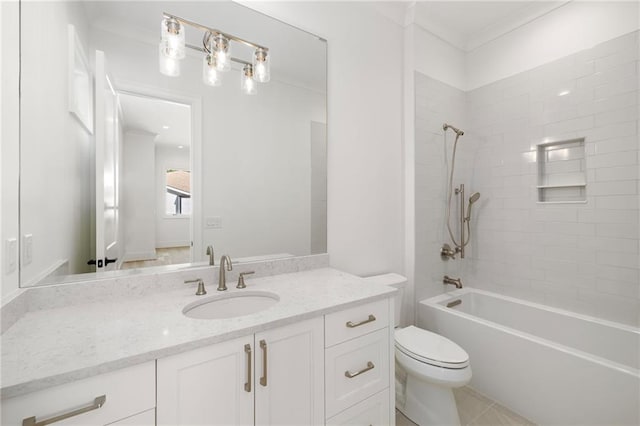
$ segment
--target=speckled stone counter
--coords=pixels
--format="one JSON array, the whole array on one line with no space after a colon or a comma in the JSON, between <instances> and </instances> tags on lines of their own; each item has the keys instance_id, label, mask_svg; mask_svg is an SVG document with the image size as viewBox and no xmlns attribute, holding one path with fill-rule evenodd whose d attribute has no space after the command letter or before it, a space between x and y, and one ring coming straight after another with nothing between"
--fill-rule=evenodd
<instances>
[{"instance_id":1,"label":"speckled stone counter","mask_svg":"<svg viewBox=\"0 0 640 426\"><path fill-rule=\"evenodd\" d=\"M267 329L281 326L344 309L359 304L392 296L396 290L384 286L372 285L358 277L330 268L320 268L306 271L246 279L247 289L237 290L233 281L229 281L229 290L223 294L255 290L268 291L279 295L280 301L269 309L253 314L235 318L216 320L191 319L182 314L182 310L186 305L201 298L218 296L214 286L209 283L207 296L194 296L194 286L173 287L161 285L155 293L124 293L102 300L91 298L85 303L75 303L27 312L2 334L2 374L1 395L4 399L156 359Z\"/></svg>"}]
</instances>

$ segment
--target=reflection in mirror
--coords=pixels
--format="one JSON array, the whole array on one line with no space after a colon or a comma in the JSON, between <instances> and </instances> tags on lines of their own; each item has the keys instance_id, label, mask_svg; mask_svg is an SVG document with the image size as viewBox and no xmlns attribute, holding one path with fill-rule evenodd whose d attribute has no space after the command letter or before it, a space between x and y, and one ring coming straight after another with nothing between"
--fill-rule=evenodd
<instances>
[{"instance_id":1,"label":"reflection in mirror","mask_svg":"<svg viewBox=\"0 0 640 426\"><path fill-rule=\"evenodd\" d=\"M206 260L205 247L213 244L216 255L229 254L233 259L326 253L326 41L232 2L53 2L22 2L21 10L21 163L20 225L22 237L21 286L27 286L73 279L70 274L85 280L133 268L167 265L189 265ZM160 72L158 50L160 24L165 12L269 47L270 78L255 79L256 95L248 96L240 90L244 64L255 60L256 50L233 42L231 70L219 73L221 84L214 86L203 82L203 52L188 48L179 63L180 75L172 78ZM203 32L185 26L186 45L202 46Z\"/></svg>"}]
</instances>

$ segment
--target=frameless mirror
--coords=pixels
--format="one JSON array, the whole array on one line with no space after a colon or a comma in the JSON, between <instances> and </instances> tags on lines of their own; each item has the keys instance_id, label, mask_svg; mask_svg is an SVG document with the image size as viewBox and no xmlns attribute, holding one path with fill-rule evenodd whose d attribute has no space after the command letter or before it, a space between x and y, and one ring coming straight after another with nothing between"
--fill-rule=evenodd
<instances>
[{"instance_id":1,"label":"frameless mirror","mask_svg":"<svg viewBox=\"0 0 640 426\"><path fill-rule=\"evenodd\" d=\"M43 1L21 3L21 141L20 178L21 286L121 274L147 267L177 268L207 261L206 246L214 245L216 257L228 253L234 260L305 255L326 252L326 42L320 38L232 2ZM219 73L222 83L215 87L205 83L203 43L205 31L185 24L185 57L178 62L179 76L168 76L160 55L161 25L164 12L269 48L270 82L253 81L258 93L248 96L241 89L244 62L251 63L256 49L231 39L231 56L236 59L229 71Z\"/></svg>"}]
</instances>

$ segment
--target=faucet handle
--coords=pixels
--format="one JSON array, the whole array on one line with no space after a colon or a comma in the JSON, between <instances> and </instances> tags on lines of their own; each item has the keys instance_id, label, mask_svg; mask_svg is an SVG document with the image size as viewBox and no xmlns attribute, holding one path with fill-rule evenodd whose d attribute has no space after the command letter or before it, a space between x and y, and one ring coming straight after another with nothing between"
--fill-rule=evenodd
<instances>
[{"instance_id":1,"label":"faucet handle","mask_svg":"<svg viewBox=\"0 0 640 426\"><path fill-rule=\"evenodd\" d=\"M206 290L205 289L203 280L200 278L195 278L197 279L189 280L185 280L184 283L186 284L197 283L198 285L196 295L203 295L207 294Z\"/></svg>"},{"instance_id":2,"label":"faucet handle","mask_svg":"<svg viewBox=\"0 0 640 426\"><path fill-rule=\"evenodd\" d=\"M241 289L246 288L246 285L244 280L244 276L247 275L253 274L256 272L254 271L245 271L247 272L242 272L239 274L238 281L236 288Z\"/></svg>"}]
</instances>

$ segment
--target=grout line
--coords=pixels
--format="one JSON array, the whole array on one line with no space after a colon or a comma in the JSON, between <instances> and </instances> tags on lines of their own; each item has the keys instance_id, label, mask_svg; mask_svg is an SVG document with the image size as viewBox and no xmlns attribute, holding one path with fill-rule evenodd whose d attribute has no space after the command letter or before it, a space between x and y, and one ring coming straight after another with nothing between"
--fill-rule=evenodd
<instances>
[{"instance_id":1,"label":"grout line","mask_svg":"<svg viewBox=\"0 0 640 426\"><path fill-rule=\"evenodd\" d=\"M493 406L497 403L491 399L492 402L485 407L481 412L468 423L467 426L471 425L473 423L479 418Z\"/></svg>"}]
</instances>

